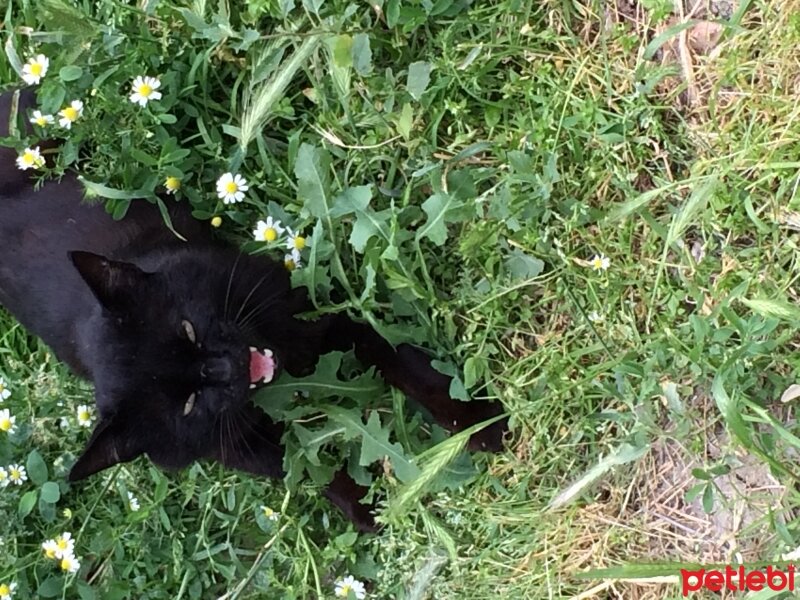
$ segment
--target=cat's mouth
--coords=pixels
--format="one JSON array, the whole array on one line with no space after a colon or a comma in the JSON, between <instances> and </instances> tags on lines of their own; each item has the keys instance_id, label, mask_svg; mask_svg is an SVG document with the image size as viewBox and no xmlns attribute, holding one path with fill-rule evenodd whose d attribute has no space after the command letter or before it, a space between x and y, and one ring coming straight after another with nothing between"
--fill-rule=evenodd
<instances>
[{"instance_id":1,"label":"cat's mouth","mask_svg":"<svg viewBox=\"0 0 800 600\"><path fill-rule=\"evenodd\" d=\"M276 361L272 350L268 349L258 349L254 347L250 347L250 390L266 384L272 381L275 375L277 368Z\"/></svg>"}]
</instances>

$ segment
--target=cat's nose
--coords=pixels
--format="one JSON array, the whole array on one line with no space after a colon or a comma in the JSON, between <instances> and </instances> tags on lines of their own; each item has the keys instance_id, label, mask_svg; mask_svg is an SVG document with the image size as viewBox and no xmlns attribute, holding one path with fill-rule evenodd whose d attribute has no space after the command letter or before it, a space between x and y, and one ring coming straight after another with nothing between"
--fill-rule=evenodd
<instances>
[{"instance_id":1,"label":"cat's nose","mask_svg":"<svg viewBox=\"0 0 800 600\"><path fill-rule=\"evenodd\" d=\"M229 357L221 356L216 357L209 357L202 365L200 371L201 378L209 384L226 384L230 383L234 369L232 361Z\"/></svg>"}]
</instances>

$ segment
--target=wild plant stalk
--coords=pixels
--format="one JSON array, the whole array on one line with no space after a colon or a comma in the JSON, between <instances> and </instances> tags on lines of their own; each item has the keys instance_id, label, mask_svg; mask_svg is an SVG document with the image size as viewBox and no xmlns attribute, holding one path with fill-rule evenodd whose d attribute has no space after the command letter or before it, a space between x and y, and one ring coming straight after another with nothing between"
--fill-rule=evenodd
<instances>
[{"instance_id":1,"label":"wild plant stalk","mask_svg":"<svg viewBox=\"0 0 800 600\"><path fill-rule=\"evenodd\" d=\"M271 116L272 108L282 97L283 93L298 71L314 53L323 38L323 34L316 34L305 38L300 46L289 60L268 80L261 86L246 95L244 101L244 111L242 115L239 142L242 155L244 155L249 144L263 128Z\"/></svg>"}]
</instances>

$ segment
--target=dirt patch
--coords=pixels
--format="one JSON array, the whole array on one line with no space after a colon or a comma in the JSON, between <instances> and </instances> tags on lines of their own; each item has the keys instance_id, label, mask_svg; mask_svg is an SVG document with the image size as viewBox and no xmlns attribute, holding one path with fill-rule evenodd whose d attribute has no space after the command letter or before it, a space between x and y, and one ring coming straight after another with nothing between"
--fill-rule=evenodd
<instances>
[{"instance_id":1,"label":"dirt patch","mask_svg":"<svg viewBox=\"0 0 800 600\"><path fill-rule=\"evenodd\" d=\"M635 0L616 0L605 8L604 18L606 30L616 24L622 24L639 35L644 56L657 68L662 68L665 74L654 89L656 95L668 98L683 108L702 111L713 88L718 80L713 64L724 50L720 45L725 27L719 21L729 19L734 15L737 7L737 0L674 0L671 11L646 8L642 3ZM650 47L654 43L658 44L657 48Z\"/></svg>"},{"instance_id":2,"label":"dirt patch","mask_svg":"<svg viewBox=\"0 0 800 600\"><path fill-rule=\"evenodd\" d=\"M618 473L627 482L624 487L609 484L598 496L598 501L584 507L573 526L585 533L577 538L587 541L583 547L575 549L572 555L573 573L623 564L645 564L655 562L727 563L756 562L772 558L778 543L770 519L784 524L794 518L785 505L786 489L770 472L768 467L756 457L740 452L739 445L731 441L725 429L715 420L713 403L703 396L695 399L701 424L708 418L707 426L691 438L691 448L684 442L669 437L660 439L642 459L637 462L631 477ZM647 600L674 596L677 591L678 573L671 577L596 582L575 598L623 598L633 600ZM702 493L687 499L690 490L703 482L692 471L725 463L730 472L713 478L714 494L713 510L704 511Z\"/></svg>"}]
</instances>

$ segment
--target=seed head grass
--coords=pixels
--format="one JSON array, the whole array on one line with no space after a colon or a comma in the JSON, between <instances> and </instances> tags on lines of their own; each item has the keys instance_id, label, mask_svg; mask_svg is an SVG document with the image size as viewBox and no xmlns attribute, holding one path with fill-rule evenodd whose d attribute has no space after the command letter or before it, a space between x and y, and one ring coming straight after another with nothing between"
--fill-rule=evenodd
<instances>
[{"instance_id":1,"label":"seed head grass","mask_svg":"<svg viewBox=\"0 0 800 600\"><path fill-rule=\"evenodd\" d=\"M669 598L678 596L678 565L773 561L800 546L796 523L799 437L794 401L779 401L798 376L798 203L800 2L518 2L352 5L341 2L252 2L246 8L200 2L184 7L48 2L16 2L4 16L0 84L17 87L27 58L43 53L51 59L39 93L47 115L82 97L86 110L66 134L54 173L77 168L98 199L118 218L136 198L153 199L170 176L182 182L174 195L229 238L282 260L287 248L252 239L258 222L268 216L308 236L301 267L292 272L294 284L308 286L319 306L353 309L397 342L410 340L432 349L458 379L454 393L497 399L507 408L513 430L503 454L471 457L460 451L465 440L428 427L397 392L379 392L380 426L419 475L405 482L390 460L376 460L373 488L386 509L385 527L375 536L360 535L324 498L310 476L313 457L340 458L348 442L312 446L287 438L296 471L284 485L198 463L179 474L164 474L143 459L108 470L86 486L67 486L65 474L90 433L75 422L76 407L91 403L93 392L7 314L0 314L0 375L14 392L1 404L16 416L16 434L0 439L0 465L25 464L29 481L0 489L0 518L4 523L0 583L16 581L18 597L271 598L333 597L336 583L351 574L372 598ZM82 570L63 575L39 555L42 541L72 531ZM144 72L159 75L162 98L141 108L127 101L131 80ZM214 194L216 180L225 172L242 173L250 187L243 202L225 206ZM301 424L319 440L336 439L345 426L318 412ZM607 258L607 268L592 268L593 257Z\"/></svg>"}]
</instances>

